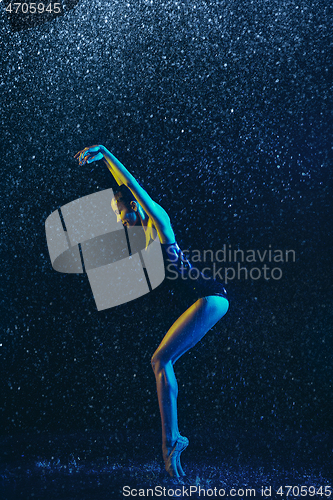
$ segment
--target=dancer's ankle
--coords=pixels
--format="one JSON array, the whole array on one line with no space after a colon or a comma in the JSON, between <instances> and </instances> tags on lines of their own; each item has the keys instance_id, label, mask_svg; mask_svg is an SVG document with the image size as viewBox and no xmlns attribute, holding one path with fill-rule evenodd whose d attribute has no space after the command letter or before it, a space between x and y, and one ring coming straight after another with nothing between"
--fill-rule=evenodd
<instances>
[{"instance_id":1,"label":"dancer's ankle","mask_svg":"<svg viewBox=\"0 0 333 500\"><path fill-rule=\"evenodd\" d=\"M162 439L162 447L165 448L172 448L176 442L180 435L179 431L178 433L169 435Z\"/></svg>"}]
</instances>

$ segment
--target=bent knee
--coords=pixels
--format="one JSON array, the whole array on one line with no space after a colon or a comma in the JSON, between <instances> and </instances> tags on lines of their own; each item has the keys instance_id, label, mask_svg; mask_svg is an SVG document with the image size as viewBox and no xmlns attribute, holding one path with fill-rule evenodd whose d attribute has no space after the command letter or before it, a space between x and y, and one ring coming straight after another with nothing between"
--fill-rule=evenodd
<instances>
[{"instance_id":1,"label":"bent knee","mask_svg":"<svg viewBox=\"0 0 333 500\"><path fill-rule=\"evenodd\" d=\"M156 350L151 359L151 365L153 370L155 374L163 370L168 361L164 359L162 354L161 351L157 350Z\"/></svg>"},{"instance_id":2,"label":"bent knee","mask_svg":"<svg viewBox=\"0 0 333 500\"><path fill-rule=\"evenodd\" d=\"M159 358L157 354L157 350L153 355L151 359L151 366L154 372L155 372L159 363Z\"/></svg>"}]
</instances>

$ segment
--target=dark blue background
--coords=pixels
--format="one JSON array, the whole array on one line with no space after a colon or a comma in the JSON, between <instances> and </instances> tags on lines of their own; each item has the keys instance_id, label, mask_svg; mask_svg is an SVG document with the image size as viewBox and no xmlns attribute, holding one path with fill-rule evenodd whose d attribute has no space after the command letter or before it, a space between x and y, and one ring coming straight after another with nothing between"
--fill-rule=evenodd
<instances>
[{"instance_id":1,"label":"dark blue background","mask_svg":"<svg viewBox=\"0 0 333 500\"><path fill-rule=\"evenodd\" d=\"M127 305L97 313L87 277L59 274L51 269L44 231L44 221L53 210L75 199L111 186L112 179L102 163L81 167L72 159L77 150L97 142L109 148L143 184L149 193L168 211L181 247L218 250L225 243L241 249L295 249L297 262L284 264L282 280L232 281L228 287L231 304L227 316L188 354L175 365L180 387L179 412L181 430L203 444L206 438L220 443L228 436L263 433L271 446L287 435L309 455L316 435L329 453L332 428L332 272L331 243L332 133L332 8L329 1L243 1L149 2L137 0L100 2L82 0L76 8L41 27L13 32L3 9L0 20L1 32L2 265L1 430L5 438L33 434L82 432L158 436L160 422L150 357L179 311L166 307L160 289ZM19 457L25 445L6 452Z\"/></svg>"}]
</instances>

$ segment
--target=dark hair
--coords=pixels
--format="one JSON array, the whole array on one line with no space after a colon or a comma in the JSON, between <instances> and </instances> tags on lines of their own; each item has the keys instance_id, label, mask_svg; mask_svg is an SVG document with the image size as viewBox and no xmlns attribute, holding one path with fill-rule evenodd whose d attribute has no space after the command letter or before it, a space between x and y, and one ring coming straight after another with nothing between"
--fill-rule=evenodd
<instances>
[{"instance_id":1,"label":"dark hair","mask_svg":"<svg viewBox=\"0 0 333 500\"><path fill-rule=\"evenodd\" d=\"M136 199L128 187L124 184L118 186L114 190L114 195L116 200L119 201L123 201L123 202L128 204L132 201L137 201Z\"/></svg>"}]
</instances>

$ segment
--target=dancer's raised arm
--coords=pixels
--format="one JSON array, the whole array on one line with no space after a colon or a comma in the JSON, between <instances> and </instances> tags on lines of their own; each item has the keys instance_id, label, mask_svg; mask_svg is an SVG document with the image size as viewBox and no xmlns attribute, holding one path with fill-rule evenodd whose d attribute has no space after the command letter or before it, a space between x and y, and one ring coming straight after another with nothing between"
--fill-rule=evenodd
<instances>
[{"instance_id":1,"label":"dancer's raised arm","mask_svg":"<svg viewBox=\"0 0 333 500\"><path fill-rule=\"evenodd\" d=\"M165 234L168 240L174 236L172 230L169 216L165 210L153 200L121 162L109 151L103 145L95 145L78 152L75 156L75 158L79 159L80 165L82 165L103 159L118 184L118 185L125 184L130 190L137 201L148 215L153 221L158 230Z\"/></svg>"}]
</instances>

